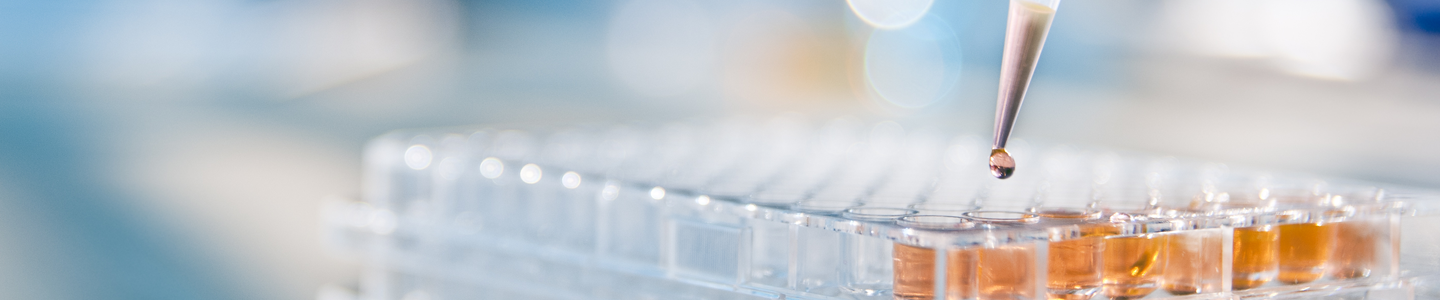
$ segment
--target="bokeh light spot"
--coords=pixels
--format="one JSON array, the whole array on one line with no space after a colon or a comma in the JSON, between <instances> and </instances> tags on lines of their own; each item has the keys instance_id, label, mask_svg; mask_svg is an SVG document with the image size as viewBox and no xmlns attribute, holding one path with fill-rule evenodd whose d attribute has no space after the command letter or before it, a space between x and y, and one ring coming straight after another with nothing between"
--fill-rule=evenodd
<instances>
[{"instance_id":1,"label":"bokeh light spot","mask_svg":"<svg viewBox=\"0 0 1440 300\"><path fill-rule=\"evenodd\" d=\"M861 20L870 25L878 28L889 29L903 28L911 25L926 15L933 3L933 0L846 0L850 8Z\"/></svg>"},{"instance_id":2,"label":"bokeh light spot","mask_svg":"<svg viewBox=\"0 0 1440 300\"><path fill-rule=\"evenodd\" d=\"M569 189L573 189L578 188L582 181L581 177L578 173L571 171L563 174L561 178L561 182L563 186Z\"/></svg>"},{"instance_id":3,"label":"bokeh light spot","mask_svg":"<svg viewBox=\"0 0 1440 300\"><path fill-rule=\"evenodd\" d=\"M904 108L921 108L937 103L950 93L959 79L961 70L961 49L957 37L948 25L937 17L929 16L912 26L899 30L878 30L873 32L865 48L865 77L869 87L887 103Z\"/></svg>"},{"instance_id":4,"label":"bokeh light spot","mask_svg":"<svg viewBox=\"0 0 1440 300\"><path fill-rule=\"evenodd\" d=\"M503 174L504 168L504 164L498 158L490 157L485 159L480 163L479 168L482 176L492 179L497 178Z\"/></svg>"},{"instance_id":5,"label":"bokeh light spot","mask_svg":"<svg viewBox=\"0 0 1440 300\"><path fill-rule=\"evenodd\" d=\"M404 152L404 161L409 168L416 170L423 170L429 166L433 158L433 154L427 146L423 145L412 145Z\"/></svg>"},{"instance_id":6,"label":"bokeh light spot","mask_svg":"<svg viewBox=\"0 0 1440 300\"><path fill-rule=\"evenodd\" d=\"M542 172L541 168L534 164L525 164L520 170L519 177L520 175L521 180L528 184L534 184L540 181L542 177Z\"/></svg>"}]
</instances>

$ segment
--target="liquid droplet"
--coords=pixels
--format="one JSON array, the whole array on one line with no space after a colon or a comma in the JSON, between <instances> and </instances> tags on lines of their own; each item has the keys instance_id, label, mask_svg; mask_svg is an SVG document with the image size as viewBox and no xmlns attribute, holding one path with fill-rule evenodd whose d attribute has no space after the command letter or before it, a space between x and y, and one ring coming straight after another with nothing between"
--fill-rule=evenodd
<instances>
[{"instance_id":1,"label":"liquid droplet","mask_svg":"<svg viewBox=\"0 0 1440 300\"><path fill-rule=\"evenodd\" d=\"M1012 157L1002 148L998 149L993 149L989 159L989 166L993 176L1000 179L1005 179L1010 177L1013 175L1015 168L1015 163Z\"/></svg>"}]
</instances>

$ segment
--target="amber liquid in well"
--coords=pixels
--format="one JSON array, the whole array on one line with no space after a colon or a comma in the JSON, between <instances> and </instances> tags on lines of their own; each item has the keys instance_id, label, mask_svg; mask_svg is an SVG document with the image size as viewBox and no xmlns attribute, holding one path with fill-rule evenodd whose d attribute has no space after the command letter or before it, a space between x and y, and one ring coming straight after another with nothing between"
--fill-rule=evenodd
<instances>
[{"instance_id":1,"label":"amber liquid in well","mask_svg":"<svg viewBox=\"0 0 1440 300\"><path fill-rule=\"evenodd\" d=\"M1378 248L1381 244L1382 233L1379 229L1379 224L1363 221L1349 221L1337 223L1336 236L1338 242L1332 255L1330 270L1329 274L1335 279L1345 279L1364 278L1370 276L1374 269L1377 260Z\"/></svg>"},{"instance_id":2,"label":"amber liquid in well","mask_svg":"<svg viewBox=\"0 0 1440 300\"><path fill-rule=\"evenodd\" d=\"M976 259L977 251L973 249L951 250L947 255L947 270L946 275L947 279L946 294L946 299L951 300L971 299L975 298L976 273Z\"/></svg>"},{"instance_id":3,"label":"amber liquid in well","mask_svg":"<svg viewBox=\"0 0 1440 300\"><path fill-rule=\"evenodd\" d=\"M1085 300L1091 298L1101 285L1100 262L1104 244L1102 239L1093 237L1082 238L1050 243L1047 287L1050 299L1073 300Z\"/></svg>"},{"instance_id":4,"label":"amber liquid in well","mask_svg":"<svg viewBox=\"0 0 1440 300\"><path fill-rule=\"evenodd\" d=\"M1234 233L1232 255L1232 290L1243 290L1258 287L1274 279L1277 273L1278 267L1277 259L1278 253L1278 230L1273 226L1266 225L1244 228L1235 228Z\"/></svg>"},{"instance_id":5,"label":"amber liquid in well","mask_svg":"<svg viewBox=\"0 0 1440 300\"><path fill-rule=\"evenodd\" d=\"M1137 237L1122 237L1106 239L1103 260L1103 289L1106 295L1114 299L1135 299L1145 297L1158 288L1158 279L1164 268L1162 254L1167 243L1163 237L1145 236Z\"/></svg>"},{"instance_id":6,"label":"amber liquid in well","mask_svg":"<svg viewBox=\"0 0 1440 300\"><path fill-rule=\"evenodd\" d=\"M1101 262L1102 256L1105 245L1103 237L1113 228L1108 226L1098 225L1086 225L1082 230L1082 238L1053 242L1049 244L1048 258L1047 283L1048 298L1056 300L1086 300L1092 298L1102 285ZM1040 216L1055 218L1056 217L1042 212Z\"/></svg>"},{"instance_id":7,"label":"amber liquid in well","mask_svg":"<svg viewBox=\"0 0 1440 300\"><path fill-rule=\"evenodd\" d=\"M895 244L894 259L894 295L896 299L934 299L935 285L934 277L936 264L935 259L936 250L932 249L899 244ZM974 299L975 268L975 250L961 249L947 252L946 275L946 299Z\"/></svg>"},{"instance_id":8,"label":"amber liquid in well","mask_svg":"<svg viewBox=\"0 0 1440 300\"><path fill-rule=\"evenodd\" d=\"M935 257L936 253L933 249L924 248L900 244L896 243L894 247L893 257L894 267L894 285L893 292L896 299L910 299L917 300L934 298Z\"/></svg>"},{"instance_id":9,"label":"amber liquid in well","mask_svg":"<svg viewBox=\"0 0 1440 300\"><path fill-rule=\"evenodd\" d=\"M975 299L975 250L953 250L946 254L945 260L947 261L945 271L945 299L952 300Z\"/></svg>"},{"instance_id":10,"label":"amber liquid in well","mask_svg":"<svg viewBox=\"0 0 1440 300\"><path fill-rule=\"evenodd\" d=\"M1036 283L1032 273L1035 267L1036 255L1036 249L1031 245L1011 245L977 250L977 283L980 299L1035 299Z\"/></svg>"},{"instance_id":11,"label":"amber liquid in well","mask_svg":"<svg viewBox=\"0 0 1440 300\"><path fill-rule=\"evenodd\" d=\"M1210 232L1188 232L1177 234L1165 235L1166 247L1162 255L1165 262L1166 268L1161 277L1162 288L1174 295L1186 295L1219 291L1223 284L1222 268L1223 242L1221 235Z\"/></svg>"},{"instance_id":12,"label":"amber liquid in well","mask_svg":"<svg viewBox=\"0 0 1440 300\"><path fill-rule=\"evenodd\" d=\"M1306 223L1304 224L1291 224L1279 225L1279 272L1277 279L1281 282L1291 284L1307 283L1321 278L1325 273L1327 263L1335 246L1336 230L1337 226L1333 223Z\"/></svg>"}]
</instances>

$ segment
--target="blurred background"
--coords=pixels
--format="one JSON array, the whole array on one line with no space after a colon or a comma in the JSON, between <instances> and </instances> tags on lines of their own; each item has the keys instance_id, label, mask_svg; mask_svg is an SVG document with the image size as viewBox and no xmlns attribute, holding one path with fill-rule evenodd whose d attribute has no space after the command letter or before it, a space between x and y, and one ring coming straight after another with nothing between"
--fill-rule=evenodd
<instances>
[{"instance_id":1,"label":"blurred background","mask_svg":"<svg viewBox=\"0 0 1440 300\"><path fill-rule=\"evenodd\" d=\"M355 285L358 274L354 260L328 252L320 238L319 207L325 197L353 197L359 192L361 147L367 139L392 129L490 123L544 123L679 119L736 114L846 116L943 126L987 137L991 129L1007 1L747 0L470 1L466 0L223 0L54 1L0 0L0 299L312 299ZM1015 137L1159 153L1254 166L1427 187L1440 184L1440 0L1070 0L1061 4Z\"/></svg>"}]
</instances>

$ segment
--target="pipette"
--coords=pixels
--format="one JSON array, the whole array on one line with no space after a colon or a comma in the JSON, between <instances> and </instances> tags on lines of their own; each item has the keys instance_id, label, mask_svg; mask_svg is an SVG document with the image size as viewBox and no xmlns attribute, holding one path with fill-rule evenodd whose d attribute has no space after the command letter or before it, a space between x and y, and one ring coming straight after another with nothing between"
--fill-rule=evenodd
<instances>
[{"instance_id":1,"label":"pipette","mask_svg":"<svg viewBox=\"0 0 1440 300\"><path fill-rule=\"evenodd\" d=\"M1010 0L1001 69L994 136L989 166L993 176L1004 179L1013 175L1016 165L1014 160L1005 149L1005 147L1028 87L1056 10L1060 0Z\"/></svg>"}]
</instances>

